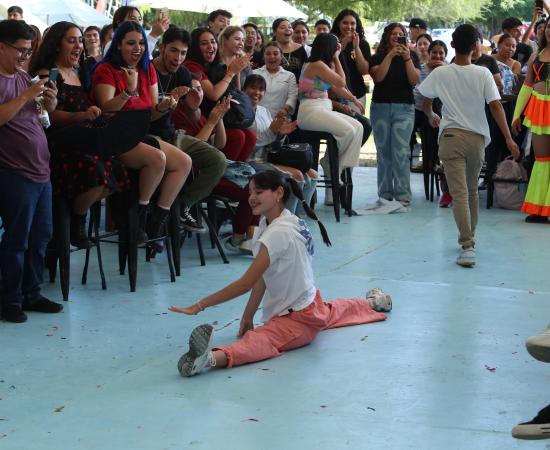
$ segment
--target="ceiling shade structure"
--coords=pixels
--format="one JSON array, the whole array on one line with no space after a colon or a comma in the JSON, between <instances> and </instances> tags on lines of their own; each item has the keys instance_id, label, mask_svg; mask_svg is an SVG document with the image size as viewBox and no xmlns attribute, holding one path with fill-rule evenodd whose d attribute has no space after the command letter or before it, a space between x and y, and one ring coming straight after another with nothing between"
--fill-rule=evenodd
<instances>
[{"instance_id":1,"label":"ceiling shade structure","mask_svg":"<svg viewBox=\"0 0 550 450\"><path fill-rule=\"evenodd\" d=\"M135 0L127 2L135 6L148 5L156 9L167 8L170 10L175 10L204 13L209 13L217 9L224 9L230 12L237 17L274 17L299 18L307 18L307 15L283 0L271 0L267 1L247 0L202 0L192 1L170 0Z\"/></svg>"},{"instance_id":2,"label":"ceiling shade structure","mask_svg":"<svg viewBox=\"0 0 550 450\"><path fill-rule=\"evenodd\" d=\"M24 12L23 16L27 22L27 14L32 12L33 15L44 22L49 26L57 22L62 21L72 22L80 26L85 27L92 25L102 26L113 21L107 17L80 0L17 0L8 6L15 3L22 8ZM0 0L0 4L3 6L7 0ZM33 23L29 18L28 23Z\"/></svg>"}]
</instances>

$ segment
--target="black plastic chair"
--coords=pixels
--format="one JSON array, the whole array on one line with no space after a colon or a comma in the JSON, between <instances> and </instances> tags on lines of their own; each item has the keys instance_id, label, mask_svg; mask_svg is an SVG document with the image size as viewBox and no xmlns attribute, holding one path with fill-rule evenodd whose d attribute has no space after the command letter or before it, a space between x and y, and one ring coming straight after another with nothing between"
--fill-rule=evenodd
<instances>
[{"instance_id":1,"label":"black plastic chair","mask_svg":"<svg viewBox=\"0 0 550 450\"><path fill-rule=\"evenodd\" d=\"M317 170L319 162L319 152L321 141L326 142L326 151L328 158L330 169L330 174L323 174L323 178L318 182L317 187L331 188L333 195L333 205L336 221L340 222L340 208L343 207L349 217L354 215L352 207L353 184L351 174L351 168L344 169L340 178L340 173L337 142L332 134L326 132L302 130L301 129L291 135L291 142L306 142L312 145L314 166ZM339 183L341 178L342 184Z\"/></svg>"},{"instance_id":2,"label":"black plastic chair","mask_svg":"<svg viewBox=\"0 0 550 450\"><path fill-rule=\"evenodd\" d=\"M71 249L70 242L70 231L71 201L65 197L59 196L54 196L52 205L53 213L53 236L48 248L46 258L46 262L49 272L49 279L51 283L55 282L57 274L57 267L59 264L59 275L63 301L69 301L70 279L70 253L83 249ZM96 249L102 289L105 290L107 286L103 268L99 234L99 226L101 211L101 203L99 201L90 208L90 213L88 231L88 237L94 244L92 248L86 249L86 257L81 282L84 286L87 282L87 274L89 266L90 254L94 246Z\"/></svg>"}]
</instances>

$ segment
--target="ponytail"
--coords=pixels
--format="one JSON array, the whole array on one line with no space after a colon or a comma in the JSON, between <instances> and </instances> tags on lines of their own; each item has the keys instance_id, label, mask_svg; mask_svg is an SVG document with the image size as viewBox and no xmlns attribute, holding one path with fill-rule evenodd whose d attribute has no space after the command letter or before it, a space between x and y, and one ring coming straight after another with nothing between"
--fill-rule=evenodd
<instances>
[{"instance_id":1,"label":"ponytail","mask_svg":"<svg viewBox=\"0 0 550 450\"><path fill-rule=\"evenodd\" d=\"M332 245L330 240L326 229L322 222L319 220L315 213L310 207L305 200L303 193L300 187L296 181L292 177L288 177L288 181L290 188L292 192L300 201L304 210L308 217L316 221L318 224L323 241L328 247Z\"/></svg>"}]
</instances>

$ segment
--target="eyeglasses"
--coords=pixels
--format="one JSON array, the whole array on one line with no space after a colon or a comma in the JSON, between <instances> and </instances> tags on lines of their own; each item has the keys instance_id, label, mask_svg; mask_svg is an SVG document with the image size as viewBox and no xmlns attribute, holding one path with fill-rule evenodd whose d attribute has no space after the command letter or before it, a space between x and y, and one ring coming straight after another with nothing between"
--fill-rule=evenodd
<instances>
[{"instance_id":1,"label":"eyeglasses","mask_svg":"<svg viewBox=\"0 0 550 450\"><path fill-rule=\"evenodd\" d=\"M2 42L6 45L16 50L20 53L20 56L24 58L28 58L32 56L33 51L32 48L16 47L7 42Z\"/></svg>"}]
</instances>

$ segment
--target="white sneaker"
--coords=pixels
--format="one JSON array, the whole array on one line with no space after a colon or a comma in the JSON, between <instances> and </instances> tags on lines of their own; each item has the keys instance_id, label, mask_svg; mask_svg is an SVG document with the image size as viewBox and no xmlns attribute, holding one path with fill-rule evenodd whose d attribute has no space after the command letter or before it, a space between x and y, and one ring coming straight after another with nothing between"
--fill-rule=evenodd
<instances>
[{"instance_id":1,"label":"white sneaker","mask_svg":"<svg viewBox=\"0 0 550 450\"><path fill-rule=\"evenodd\" d=\"M244 239L235 241L232 236L229 236L224 242L224 248L229 251L233 253L241 253L240 246L244 241Z\"/></svg>"},{"instance_id":2,"label":"white sneaker","mask_svg":"<svg viewBox=\"0 0 550 450\"><path fill-rule=\"evenodd\" d=\"M378 312L390 312L392 309L392 300L390 295L385 293L379 288L373 288L366 293L366 297L372 309Z\"/></svg>"},{"instance_id":3,"label":"white sneaker","mask_svg":"<svg viewBox=\"0 0 550 450\"><path fill-rule=\"evenodd\" d=\"M550 363L550 324L544 332L540 335L529 337L526 342L526 346L527 350L531 356L540 361Z\"/></svg>"},{"instance_id":4,"label":"white sneaker","mask_svg":"<svg viewBox=\"0 0 550 450\"><path fill-rule=\"evenodd\" d=\"M239 248L242 252L247 254L252 255L253 254L252 249L252 239L246 239L240 244Z\"/></svg>"},{"instance_id":5,"label":"white sneaker","mask_svg":"<svg viewBox=\"0 0 550 450\"><path fill-rule=\"evenodd\" d=\"M456 261L457 264L463 267L473 267L477 261L475 259L476 255L475 250L472 246L467 248L462 248L460 251Z\"/></svg>"},{"instance_id":6,"label":"white sneaker","mask_svg":"<svg viewBox=\"0 0 550 450\"><path fill-rule=\"evenodd\" d=\"M195 328L192 332L189 339L189 351L182 356L178 363L178 370L183 377L190 377L198 373L211 366L210 359L210 352L208 350L211 344L213 337L213 326L209 324L204 324Z\"/></svg>"}]
</instances>

